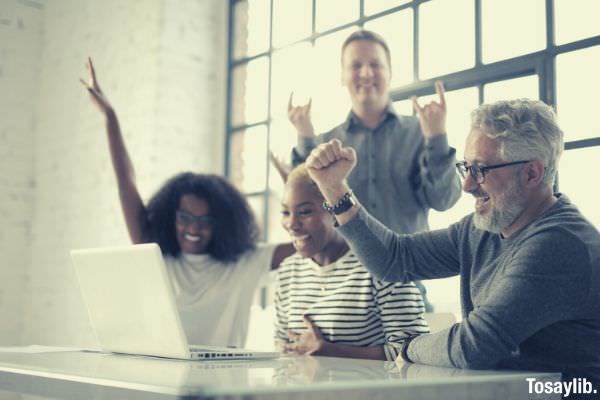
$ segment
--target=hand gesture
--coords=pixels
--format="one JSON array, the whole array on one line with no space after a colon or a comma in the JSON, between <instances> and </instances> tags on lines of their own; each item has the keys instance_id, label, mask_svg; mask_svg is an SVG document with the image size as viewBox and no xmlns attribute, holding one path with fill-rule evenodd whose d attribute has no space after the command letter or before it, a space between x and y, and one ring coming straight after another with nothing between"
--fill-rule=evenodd
<instances>
[{"instance_id":1,"label":"hand gesture","mask_svg":"<svg viewBox=\"0 0 600 400\"><path fill-rule=\"evenodd\" d=\"M113 111L113 109L111 105L99 86L96 76L92 61L89 56L86 65L89 75L89 81L87 82L80 78L81 83L84 85L90 94L92 101L98 108L102 113L107 114Z\"/></svg>"},{"instance_id":2,"label":"hand gesture","mask_svg":"<svg viewBox=\"0 0 600 400\"><path fill-rule=\"evenodd\" d=\"M428 104L421 107L418 102L415 96L412 97L413 106L418 115L420 122L422 132L425 137L429 138L440 135L445 134L446 106L443 83L440 81L436 81L435 84L436 92L439 97L439 102L433 101Z\"/></svg>"},{"instance_id":3,"label":"hand gesture","mask_svg":"<svg viewBox=\"0 0 600 400\"><path fill-rule=\"evenodd\" d=\"M287 179L289 174L293 168L289 165L284 162L278 157L275 155L273 151L269 151L269 157L272 164L282 179L283 183L287 182Z\"/></svg>"},{"instance_id":4,"label":"hand gesture","mask_svg":"<svg viewBox=\"0 0 600 400\"><path fill-rule=\"evenodd\" d=\"M288 106L288 119L296 129L299 136L309 138L315 137L314 130L310 117L310 113L312 100L311 98L306 105L300 106L293 106L292 102L293 98L293 92L292 92L289 99Z\"/></svg>"},{"instance_id":5,"label":"hand gesture","mask_svg":"<svg viewBox=\"0 0 600 400\"><path fill-rule=\"evenodd\" d=\"M356 164L357 157L354 149L350 147L342 147L341 142L337 139L332 139L331 141L321 144L312 150L305 162L310 176L323 192L328 190L326 189L339 187L346 179Z\"/></svg>"},{"instance_id":6,"label":"hand gesture","mask_svg":"<svg viewBox=\"0 0 600 400\"><path fill-rule=\"evenodd\" d=\"M284 345L283 348L284 352L289 353L312 355L317 355L323 348L327 342L324 338L319 329L309 317L305 315L304 320L307 327L307 331L301 334L296 333L292 331L288 331L288 336L290 343Z\"/></svg>"}]
</instances>

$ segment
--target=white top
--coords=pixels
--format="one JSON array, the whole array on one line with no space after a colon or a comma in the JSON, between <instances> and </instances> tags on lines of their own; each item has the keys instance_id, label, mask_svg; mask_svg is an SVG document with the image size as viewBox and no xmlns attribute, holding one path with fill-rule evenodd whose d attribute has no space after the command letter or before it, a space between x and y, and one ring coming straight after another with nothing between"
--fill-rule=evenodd
<instances>
[{"instance_id":1,"label":"white top","mask_svg":"<svg viewBox=\"0 0 600 400\"><path fill-rule=\"evenodd\" d=\"M296 254L285 259L279 267L275 302L277 316L276 327L276 340L287 342L287 329L300 333L307 330L302 316L308 315L319 328L327 341L358 346L383 346L387 360L393 360L397 357L405 338L412 335L427 333L430 329L423 318L424 306L420 292L412 282L405 284L376 281L350 250L334 263L321 267L309 258L304 258Z\"/></svg>"},{"instance_id":2,"label":"white top","mask_svg":"<svg viewBox=\"0 0 600 400\"><path fill-rule=\"evenodd\" d=\"M189 344L198 345L230 346L243 347L247 336L250 309L255 291L261 279L270 269L272 257L276 245L259 244L255 251L250 251L241 256L236 262L223 263L205 254L182 254L176 258L166 256L165 261L174 292L182 324Z\"/></svg>"}]
</instances>

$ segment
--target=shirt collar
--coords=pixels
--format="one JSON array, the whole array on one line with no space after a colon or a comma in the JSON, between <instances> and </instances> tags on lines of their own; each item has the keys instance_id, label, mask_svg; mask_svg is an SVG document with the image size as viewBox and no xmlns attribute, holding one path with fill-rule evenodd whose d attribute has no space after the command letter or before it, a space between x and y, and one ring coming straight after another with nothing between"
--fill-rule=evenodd
<instances>
[{"instance_id":1,"label":"shirt collar","mask_svg":"<svg viewBox=\"0 0 600 400\"><path fill-rule=\"evenodd\" d=\"M350 132L352 128L356 126L359 127L364 127L360 120L351 109L349 113L343 124L344 131ZM390 118L398 119L399 117L391 102L389 102L384 110L383 114L378 127L382 125L383 122Z\"/></svg>"}]
</instances>

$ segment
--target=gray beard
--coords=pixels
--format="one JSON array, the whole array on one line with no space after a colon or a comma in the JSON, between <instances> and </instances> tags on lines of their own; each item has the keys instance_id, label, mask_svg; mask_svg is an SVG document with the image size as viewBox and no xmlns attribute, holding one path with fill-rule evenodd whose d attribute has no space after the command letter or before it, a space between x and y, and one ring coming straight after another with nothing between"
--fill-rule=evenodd
<instances>
[{"instance_id":1,"label":"gray beard","mask_svg":"<svg viewBox=\"0 0 600 400\"><path fill-rule=\"evenodd\" d=\"M503 196L499 198L498 205L490 210L486 215L482 215L476 212L474 214L473 221L476 228L494 233L499 233L506 228L513 224L517 218L521 215L525 207L524 201L518 194L519 189L516 181L513 181Z\"/></svg>"}]
</instances>

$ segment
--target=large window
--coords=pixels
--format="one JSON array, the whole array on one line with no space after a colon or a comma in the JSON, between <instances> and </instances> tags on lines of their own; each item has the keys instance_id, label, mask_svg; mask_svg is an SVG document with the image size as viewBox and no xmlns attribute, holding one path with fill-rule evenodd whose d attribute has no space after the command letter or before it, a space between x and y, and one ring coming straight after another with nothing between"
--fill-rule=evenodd
<instances>
[{"instance_id":1,"label":"large window","mask_svg":"<svg viewBox=\"0 0 600 400\"><path fill-rule=\"evenodd\" d=\"M287 101L292 90L297 105L313 99L313 121L317 131L322 132L341 122L349 111L349 100L340 82L340 44L350 32L361 27L379 32L388 42L392 52L392 100L399 113L412 113L409 98L413 95L422 96L424 101L434 93L433 81L441 78L446 85L449 110L447 125L450 143L457 149L458 158L462 158L465 138L469 130L469 112L480 103L515 97L538 98L556 107L565 135L566 149L559 175L559 185L591 220L600 228L600 215L594 205L600 201L600 192L587 176L600 166L600 121L595 114L598 104L597 95L600 91L600 26L594 17L600 14L600 3L592 0L370 0L231 0L230 74L228 118L227 174L248 197L262 223L265 239L274 241L288 238L279 225L279 204L282 186L280 179L268 163L268 150L287 161L292 146L296 143L296 134L286 115ZM438 311L458 311L458 291L456 279L427 282L429 294ZM473 210L473 200L464 195L454 208L444 213L432 213L430 219L431 228L445 227Z\"/></svg>"}]
</instances>

